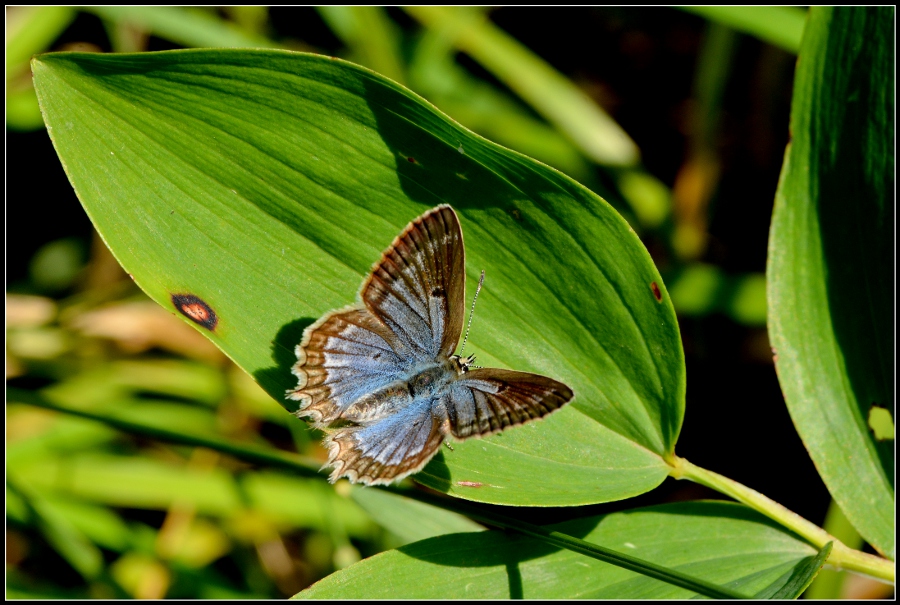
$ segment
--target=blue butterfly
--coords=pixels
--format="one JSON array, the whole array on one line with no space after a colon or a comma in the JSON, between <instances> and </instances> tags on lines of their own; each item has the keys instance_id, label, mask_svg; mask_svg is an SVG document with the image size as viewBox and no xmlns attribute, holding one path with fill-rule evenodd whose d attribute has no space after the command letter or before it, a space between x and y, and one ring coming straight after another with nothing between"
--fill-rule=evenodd
<instances>
[{"instance_id":1,"label":"blue butterfly","mask_svg":"<svg viewBox=\"0 0 900 605\"><path fill-rule=\"evenodd\" d=\"M564 384L544 376L508 370L473 367L474 356L462 357L454 353L464 324L465 268L462 230L456 214L450 206L440 205L411 222L384 253L360 289L361 304L332 311L306 329L296 351L298 359L292 370L299 380L297 388L286 392L289 398L300 401L298 416L311 418L314 427L325 429L332 483L342 476L367 485L387 484L423 469L449 436L459 439L484 436L545 416L571 401L574 392Z\"/></svg>"}]
</instances>

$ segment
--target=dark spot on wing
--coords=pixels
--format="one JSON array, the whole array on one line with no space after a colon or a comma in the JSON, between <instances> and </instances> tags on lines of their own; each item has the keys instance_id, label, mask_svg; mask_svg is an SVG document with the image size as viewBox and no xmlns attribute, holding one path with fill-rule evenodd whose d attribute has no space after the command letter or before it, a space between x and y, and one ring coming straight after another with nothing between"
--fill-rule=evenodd
<instances>
[{"instance_id":1,"label":"dark spot on wing","mask_svg":"<svg viewBox=\"0 0 900 605\"><path fill-rule=\"evenodd\" d=\"M650 283L650 287L658 303L662 301L662 295L658 285L655 281Z\"/></svg>"},{"instance_id":2,"label":"dark spot on wing","mask_svg":"<svg viewBox=\"0 0 900 605\"><path fill-rule=\"evenodd\" d=\"M207 303L197 296L190 294L172 294L171 297L172 302L176 309L193 322L211 331L215 330L218 322L218 318L215 312Z\"/></svg>"},{"instance_id":3,"label":"dark spot on wing","mask_svg":"<svg viewBox=\"0 0 900 605\"><path fill-rule=\"evenodd\" d=\"M434 287L431 292L431 296L438 297L436 296L441 296L443 293L443 289L440 287Z\"/></svg>"}]
</instances>

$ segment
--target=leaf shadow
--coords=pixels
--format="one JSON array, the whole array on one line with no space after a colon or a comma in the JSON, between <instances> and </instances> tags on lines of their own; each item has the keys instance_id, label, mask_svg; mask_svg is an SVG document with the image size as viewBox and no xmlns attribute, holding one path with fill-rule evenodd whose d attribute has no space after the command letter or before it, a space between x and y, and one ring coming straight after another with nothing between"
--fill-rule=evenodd
<instances>
[{"instance_id":1,"label":"leaf shadow","mask_svg":"<svg viewBox=\"0 0 900 605\"><path fill-rule=\"evenodd\" d=\"M253 376L257 383L272 397L287 409L287 402L292 401L285 398L285 392L289 389L295 388L297 384L297 379L290 370L297 361L295 350L296 346L301 342L304 330L317 319L309 317L303 317L282 325L271 343L272 358L274 362L273 366L254 371Z\"/></svg>"},{"instance_id":2,"label":"leaf shadow","mask_svg":"<svg viewBox=\"0 0 900 605\"><path fill-rule=\"evenodd\" d=\"M413 558L442 566L463 568L504 566L508 580L508 599L524 599L523 576L521 566L525 562L548 556L563 549L534 538L509 531L494 530L492 531L449 534L431 538L400 547L397 550ZM581 538L589 534L603 517L589 517L569 522L567 526L570 535Z\"/></svg>"}]
</instances>

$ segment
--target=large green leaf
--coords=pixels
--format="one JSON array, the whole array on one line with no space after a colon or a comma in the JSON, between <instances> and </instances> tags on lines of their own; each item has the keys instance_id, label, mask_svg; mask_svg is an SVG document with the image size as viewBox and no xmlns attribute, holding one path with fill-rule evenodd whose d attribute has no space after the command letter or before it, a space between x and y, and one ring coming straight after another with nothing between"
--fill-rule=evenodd
<instances>
[{"instance_id":1,"label":"large green leaf","mask_svg":"<svg viewBox=\"0 0 900 605\"><path fill-rule=\"evenodd\" d=\"M893 282L894 178L894 122L893 8L812 8L800 54L791 115L792 141L787 151L777 194L769 246L769 327L779 378L793 422L832 496L862 535L882 553L893 559L895 550L893 438L885 439L870 426L871 415L886 408L894 416Z\"/></svg>"},{"instance_id":2,"label":"large green leaf","mask_svg":"<svg viewBox=\"0 0 900 605\"><path fill-rule=\"evenodd\" d=\"M444 535L382 553L329 576L296 596L306 598L502 599L506 598L551 599L574 598L614 599L631 598L689 598L697 593L567 550L558 550L538 540L498 531ZM824 557L816 558L816 549L742 505L720 502L696 502L672 504L570 521L552 528L729 588L750 596L768 588L768 594L795 597L808 577L811 562L816 570L824 563ZM778 589L795 590L789 596Z\"/></svg>"},{"instance_id":3,"label":"large green leaf","mask_svg":"<svg viewBox=\"0 0 900 605\"><path fill-rule=\"evenodd\" d=\"M621 499L650 490L664 479L682 421L685 389L683 357L673 307L648 253L624 220L601 199L561 173L471 134L407 90L363 68L325 57L279 51L241 50L197 50L135 55L58 54L36 57L32 68L48 130L78 197L116 258L150 296L174 312L173 295L195 295L207 303L219 319L212 329L197 327L287 407L282 393L296 384L290 370L303 329L328 310L350 304L370 266L409 220L441 202L458 210L465 235L469 293L482 268L488 273L469 341L481 364L544 373L572 386L575 402L546 420L442 451L416 478L431 487L476 500L525 505L565 505Z\"/></svg>"}]
</instances>

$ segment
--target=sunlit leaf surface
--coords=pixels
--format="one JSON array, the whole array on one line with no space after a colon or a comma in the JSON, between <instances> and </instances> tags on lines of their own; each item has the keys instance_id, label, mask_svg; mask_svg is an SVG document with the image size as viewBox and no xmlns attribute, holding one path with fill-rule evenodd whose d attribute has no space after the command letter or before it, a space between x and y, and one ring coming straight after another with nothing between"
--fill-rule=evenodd
<instances>
[{"instance_id":1,"label":"sunlit leaf surface","mask_svg":"<svg viewBox=\"0 0 900 605\"><path fill-rule=\"evenodd\" d=\"M176 314L175 303L208 305L206 320L195 325L287 408L283 392L296 384L290 370L303 329L327 311L352 303L365 274L406 223L437 203L449 203L459 212L466 243L469 295L482 268L487 275L469 341L481 364L538 372L568 383L576 394L573 404L547 419L482 440L469 441L442 452L416 479L434 488L474 500L525 505L570 505L626 498L654 488L667 474L664 456L673 451L682 422L684 399L683 355L671 301L648 253L624 220L600 198L560 173L467 132L409 91L363 68L325 57L279 51L197 50L135 55L59 54L35 58L33 71L48 130L78 197L119 262L153 299Z\"/></svg>"}]
</instances>

